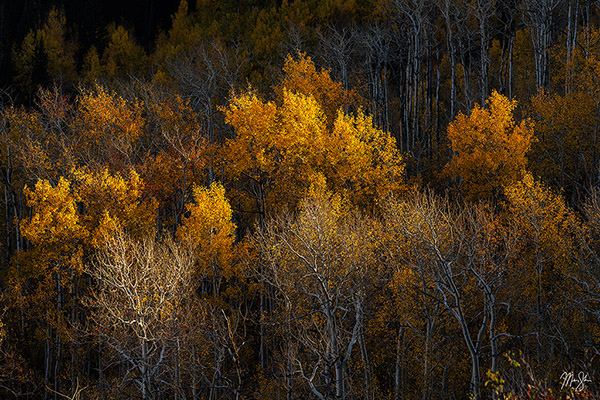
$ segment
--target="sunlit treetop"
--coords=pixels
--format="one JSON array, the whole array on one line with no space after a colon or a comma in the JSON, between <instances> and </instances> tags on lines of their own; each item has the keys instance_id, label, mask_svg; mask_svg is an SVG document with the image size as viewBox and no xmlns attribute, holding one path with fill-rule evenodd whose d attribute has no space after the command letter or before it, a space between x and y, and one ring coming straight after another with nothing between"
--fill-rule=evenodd
<instances>
[{"instance_id":1,"label":"sunlit treetop","mask_svg":"<svg viewBox=\"0 0 600 400\"><path fill-rule=\"evenodd\" d=\"M326 118L328 126L332 124L336 117L339 109L346 111L352 106L356 107L360 105L361 101L360 97L355 90L345 90L340 82L337 82L332 79L329 70L325 69L318 70L311 58L304 53L300 53L296 59L288 54L283 67L283 79L275 89L276 95L281 102L285 90L295 93L314 97L317 102L320 106Z\"/></svg>"},{"instance_id":2,"label":"sunlit treetop","mask_svg":"<svg viewBox=\"0 0 600 400\"><path fill-rule=\"evenodd\" d=\"M289 58L284 69L286 76L281 85L275 88L277 96L276 101L265 101L251 90L234 96L225 110L226 122L232 126L236 133L235 138L228 141L223 152L226 173L230 179L240 180L248 185L247 190L265 206L266 212L286 206L294 208L313 182L324 177L330 190L351 197L355 205L368 208L373 207L374 201L391 191L400 190L404 184L404 165L394 139L387 133L376 128L371 118L359 110L355 113L349 113L342 101L349 98L339 83L333 82L326 71L318 73L309 58L302 57L299 62ZM342 97L333 97L337 92Z\"/></svg>"},{"instance_id":3,"label":"sunlit treetop","mask_svg":"<svg viewBox=\"0 0 600 400\"><path fill-rule=\"evenodd\" d=\"M494 197L502 187L521 179L524 173L527 162L526 155L535 139L531 120L524 120L517 124L513 117L513 112L517 103L494 91L486 103L486 107L476 105L468 116L461 112L448 127L447 134L452 146L453 156L451 162L445 167L445 172L448 176L460 178L462 188L465 198L473 200Z\"/></svg>"}]
</instances>

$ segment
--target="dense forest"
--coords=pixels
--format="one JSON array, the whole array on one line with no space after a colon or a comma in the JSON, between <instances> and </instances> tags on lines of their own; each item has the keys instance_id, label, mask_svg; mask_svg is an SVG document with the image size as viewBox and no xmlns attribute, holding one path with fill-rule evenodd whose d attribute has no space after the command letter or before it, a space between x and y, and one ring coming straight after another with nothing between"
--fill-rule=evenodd
<instances>
[{"instance_id":1,"label":"dense forest","mask_svg":"<svg viewBox=\"0 0 600 400\"><path fill-rule=\"evenodd\" d=\"M28 0L0 3L0 399L397 399L591 399L600 396L600 2L588 0L221 0L174 1Z\"/></svg>"}]
</instances>

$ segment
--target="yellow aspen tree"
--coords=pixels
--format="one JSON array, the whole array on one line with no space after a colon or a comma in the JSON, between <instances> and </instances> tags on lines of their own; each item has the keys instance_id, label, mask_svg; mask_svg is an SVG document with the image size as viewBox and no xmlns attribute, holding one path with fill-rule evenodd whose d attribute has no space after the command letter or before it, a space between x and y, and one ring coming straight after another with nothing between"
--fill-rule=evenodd
<instances>
[{"instance_id":1,"label":"yellow aspen tree","mask_svg":"<svg viewBox=\"0 0 600 400\"><path fill-rule=\"evenodd\" d=\"M216 298L219 294L222 281L236 277L241 278L240 271L236 271L233 267L233 255L236 227L232 220L232 211L229 203L225 195L225 188L219 183L214 183L208 188L197 186L193 189L194 201L186 206L189 216L184 218L176 233L178 239L192 248L195 255L197 276L200 280L207 279L212 283L212 295Z\"/></svg>"},{"instance_id":2,"label":"yellow aspen tree","mask_svg":"<svg viewBox=\"0 0 600 400\"><path fill-rule=\"evenodd\" d=\"M106 238L117 231L124 230L135 237L155 234L156 202L143 196L144 183L134 171L127 178L110 174L107 169L97 172L74 168L69 179L61 176L56 184L40 179L33 188L25 188L24 193L32 214L20 221L21 234L30 243L29 248L18 253L8 274L9 285L16 312L26 313L31 322L30 328L22 329L21 335L35 346L45 346L43 365L45 370L46 385L53 384L53 390L58 391L67 377L71 376L71 385L75 385L79 366L76 325L80 322L76 319L81 311L80 295L86 288L86 283L81 278L84 270L83 265L91 254L105 245Z\"/></svg>"},{"instance_id":3,"label":"yellow aspen tree","mask_svg":"<svg viewBox=\"0 0 600 400\"><path fill-rule=\"evenodd\" d=\"M128 100L98 84L94 88L88 90L84 89L77 98L76 115L71 124L72 134L77 134L76 147L72 148L78 162L92 167L101 168L100 166L109 165L112 170L122 171L128 169L134 162L134 157L138 150L138 140L142 138L146 125L146 121L143 115L143 107L140 100Z\"/></svg>"},{"instance_id":4,"label":"yellow aspen tree","mask_svg":"<svg viewBox=\"0 0 600 400\"><path fill-rule=\"evenodd\" d=\"M233 181L239 181L241 188L238 202L245 208L255 208L263 222L267 207L269 187L276 172L277 165L273 162L277 151L272 140L277 131L277 108L274 103L261 101L254 93L243 93L230 100L229 106L225 111L225 119L236 131L236 137L227 141L223 150L223 159L227 168L228 178ZM246 191L242 185L247 186ZM255 202L255 207L250 203ZM245 192L250 194L246 197Z\"/></svg>"},{"instance_id":5,"label":"yellow aspen tree","mask_svg":"<svg viewBox=\"0 0 600 400\"><path fill-rule=\"evenodd\" d=\"M573 210L568 207L562 195L548 188L534 178L530 173L526 173L522 180L505 187L504 191L507 201L507 209L513 219L513 223L517 225L520 232L535 243L535 248L540 254L533 256L541 269L543 264L550 265L554 264L562 268L566 267L574 246L574 231L580 223Z\"/></svg>"},{"instance_id":6,"label":"yellow aspen tree","mask_svg":"<svg viewBox=\"0 0 600 400\"><path fill-rule=\"evenodd\" d=\"M71 180L61 177L55 186L44 180L38 181L33 189L25 188L24 193L27 199L27 204L32 210L32 217L21 220L21 234L32 244L32 249L20 255L27 260L45 263L65 257L63 262L80 268L83 252L89 252L102 246L105 237L119 229L123 229L135 236L139 237L155 231L156 205L154 199L144 197L144 184L139 175L132 171L126 179L119 174L113 175L105 169L99 172L93 172L81 169L74 169ZM27 265L21 265L20 272L27 269Z\"/></svg>"},{"instance_id":7,"label":"yellow aspen tree","mask_svg":"<svg viewBox=\"0 0 600 400\"><path fill-rule=\"evenodd\" d=\"M51 185L49 181L39 180L32 189L25 187L24 192L27 199L27 204L32 210L31 217L20 220L22 235L31 243L32 249L22 253L23 259L34 260L30 254L38 254L41 262L58 259L62 255L68 262L80 267L80 258L84 251L88 253L102 245L103 238L120 228L135 236L147 235L155 230L156 204L154 199L144 197L144 183L136 172L131 171L127 179L118 174L112 175L107 169L97 172L74 168L71 180L61 177L56 185Z\"/></svg>"},{"instance_id":8,"label":"yellow aspen tree","mask_svg":"<svg viewBox=\"0 0 600 400\"><path fill-rule=\"evenodd\" d=\"M253 94L243 94L232 100L226 114L226 121L236 129L237 137L229 142L224 150L230 176L245 183L248 187L247 191L251 193L261 220L274 208L279 209L285 204L296 204L309 186L311 177L317 172L316 168L324 162L326 149L324 120L319 106L314 98L285 91L283 104L279 106L271 102L264 102Z\"/></svg>"},{"instance_id":9,"label":"yellow aspen tree","mask_svg":"<svg viewBox=\"0 0 600 400\"><path fill-rule=\"evenodd\" d=\"M403 186L404 164L396 147L395 141L389 134L374 127L371 119L360 111L348 116L342 109L338 109L333 120L329 120L317 98L311 94L306 95L282 88L280 102L264 102L256 94L249 92L240 94L232 98L226 112L226 122L236 130L235 138L228 140L223 150L226 172L230 179L239 183L237 187L247 194L238 197L242 207L247 210L251 208L253 202L261 220L273 209L281 209L286 205L295 207L311 185L322 175L332 191L340 193L345 192L354 196L357 205L368 207L373 205L375 199L391 190L400 190ZM318 92L327 88L315 87L311 90Z\"/></svg>"},{"instance_id":10,"label":"yellow aspen tree","mask_svg":"<svg viewBox=\"0 0 600 400\"><path fill-rule=\"evenodd\" d=\"M296 59L290 55L287 56L282 71L284 75L282 80L275 89L275 93L280 99L283 98L284 90L286 90L307 96L313 96L319 105L320 104L325 117L329 124L333 123L337 116L338 110L342 109L345 112L351 107L357 108L362 102L355 90L344 90L342 83L333 80L330 75L330 71L326 69L318 70L311 58L304 53L300 53Z\"/></svg>"},{"instance_id":11,"label":"yellow aspen tree","mask_svg":"<svg viewBox=\"0 0 600 400\"><path fill-rule=\"evenodd\" d=\"M529 150L534 139L533 127L529 120L524 120L517 124L513 117L513 112L516 105L516 100L511 100L493 90L492 96L486 101L486 108L476 105L468 116L460 113L448 127L447 134L450 141L453 153L452 159L445 168L445 174L451 177L459 178L462 191L467 199L471 200L494 197L498 194L502 187L518 181L523 177L527 161L526 155Z\"/></svg>"},{"instance_id":12,"label":"yellow aspen tree","mask_svg":"<svg viewBox=\"0 0 600 400\"><path fill-rule=\"evenodd\" d=\"M5 190L4 205L6 236L3 241L7 245L5 253L7 262L25 243L17 225L24 212L23 187L27 184L35 184L36 180L45 179L56 185L60 177L71 168L71 162L65 142L69 122L72 117L72 107L67 96L56 86L51 89L37 91L36 108L29 109L7 105L0 111L2 127L0 150L0 162L4 171L2 181Z\"/></svg>"},{"instance_id":13,"label":"yellow aspen tree","mask_svg":"<svg viewBox=\"0 0 600 400\"><path fill-rule=\"evenodd\" d=\"M16 267L13 271L13 287L18 288L24 284L19 280L32 278L39 281L38 286L39 292L35 294L33 298L40 296L49 296L51 300L57 294L56 284L59 288L69 286L66 281L72 278L70 270L79 276L82 272L83 241L87 239L89 233L82 223L81 217L77 211L76 198L73 194L71 185L68 180L61 178L56 186L52 186L48 181L39 180L33 189L25 188L24 193L27 200L27 205L34 210L31 218L22 220L20 224L21 234L34 246L31 250L19 254L16 260ZM43 314L42 309L32 308L32 312L39 312ZM43 301L38 306L43 308ZM57 302L50 300L53 305Z\"/></svg>"},{"instance_id":14,"label":"yellow aspen tree","mask_svg":"<svg viewBox=\"0 0 600 400\"><path fill-rule=\"evenodd\" d=\"M45 384L58 391L66 376L77 376L77 345L75 338L74 317L79 306L77 297L78 283L83 272L84 244L89 234L82 223L77 204L70 182L62 177L55 186L44 180L38 181L34 188L24 190L28 206L32 208L32 216L20 221L22 236L30 241L32 248L17 254L8 273L12 312L26 314L29 322L28 327L21 327L20 334L24 341L34 348L42 346L46 349L42 363L45 375ZM69 357L76 365L63 363Z\"/></svg>"},{"instance_id":15,"label":"yellow aspen tree","mask_svg":"<svg viewBox=\"0 0 600 400\"><path fill-rule=\"evenodd\" d=\"M195 186L193 190L193 202L186 205L187 214L176 232L176 236L181 247L188 248L194 259L192 274L197 291L202 299L197 304L204 326L200 335L196 334L192 353L205 358L207 363L224 376L223 387L231 387L238 391L242 388L243 365L245 358L243 347L247 339L239 334L245 330L243 304L247 299L241 288L252 286L246 281L248 274L242 267L248 264L239 262L237 255L239 246L235 244L235 225L232 219L232 209L225 195L225 189L220 183L214 182L209 187ZM225 367L221 362L225 354L229 355L232 368ZM198 315L190 315L192 320L197 319ZM210 388L211 395L217 389Z\"/></svg>"},{"instance_id":16,"label":"yellow aspen tree","mask_svg":"<svg viewBox=\"0 0 600 400\"><path fill-rule=\"evenodd\" d=\"M61 243L85 236L85 231L81 225L80 217L76 205L76 199L73 195L70 182L62 177L56 187L52 187L48 181L38 181L33 190L25 188L24 192L27 198L27 204L35 210L31 218L21 222L21 233L35 246L43 245L48 246L48 250L53 248L58 249Z\"/></svg>"},{"instance_id":17,"label":"yellow aspen tree","mask_svg":"<svg viewBox=\"0 0 600 400\"><path fill-rule=\"evenodd\" d=\"M142 237L155 231L157 203L155 199L145 195L145 183L135 171L130 171L128 175L124 176L119 173L111 174L107 168L97 171L81 168L72 171L75 188L75 195L78 201L84 204L85 210L81 218L90 233L89 244L94 248L100 248L106 236L121 229L136 238Z\"/></svg>"},{"instance_id":18,"label":"yellow aspen tree","mask_svg":"<svg viewBox=\"0 0 600 400\"><path fill-rule=\"evenodd\" d=\"M327 161L323 167L331 187L337 191L342 192L353 199L353 203L363 208L369 208L374 199L381 199L393 192L397 195L402 194L405 188L404 175L404 164L394 138L374 126L372 118L359 111L353 115L346 115L340 110L334 123L332 131L327 138L326 153Z\"/></svg>"}]
</instances>

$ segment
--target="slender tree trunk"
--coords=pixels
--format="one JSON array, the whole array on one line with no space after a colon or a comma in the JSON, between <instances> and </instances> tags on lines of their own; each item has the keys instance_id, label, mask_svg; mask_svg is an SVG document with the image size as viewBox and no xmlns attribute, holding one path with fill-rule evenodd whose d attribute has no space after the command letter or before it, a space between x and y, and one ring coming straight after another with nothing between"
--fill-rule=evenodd
<instances>
[{"instance_id":1,"label":"slender tree trunk","mask_svg":"<svg viewBox=\"0 0 600 400\"><path fill-rule=\"evenodd\" d=\"M434 87L433 80L433 61L432 40L429 38L427 46L428 51L427 54L427 82L426 80L427 90L426 89L427 96L426 103L427 107L426 122L425 121L424 131L427 136L427 147L428 153L427 155L430 160L433 152L432 143L432 133L431 129L433 118L433 91Z\"/></svg>"},{"instance_id":2,"label":"slender tree trunk","mask_svg":"<svg viewBox=\"0 0 600 400\"><path fill-rule=\"evenodd\" d=\"M406 150L407 132L406 115L407 105L406 107L407 99L407 85L405 73L406 73L406 66L402 65L399 65L399 69L401 77L399 86L400 106L399 114L400 122L400 138L399 143L400 151L403 152L408 151Z\"/></svg>"},{"instance_id":3,"label":"slender tree trunk","mask_svg":"<svg viewBox=\"0 0 600 400\"><path fill-rule=\"evenodd\" d=\"M463 336L472 361L472 372L470 386L470 390L475 400L480 400L480 374L479 370L480 366L480 359L479 361L481 343L483 330L487 325L487 313L484 313L484 321L482 322L476 344L471 337L469 328L463 308L460 293L451 277L449 284L452 295L455 299L456 303L456 309L450 308L450 310L457 319L460 325ZM449 265L446 265L447 271L445 272L449 277L453 276Z\"/></svg>"},{"instance_id":4,"label":"slender tree trunk","mask_svg":"<svg viewBox=\"0 0 600 400\"><path fill-rule=\"evenodd\" d=\"M413 132L411 127L412 107L413 100L412 99L413 95L412 82L412 52L409 48L409 53L407 63L405 69L405 98L404 123L406 139L406 148L403 150L409 153L412 151L412 146L411 139Z\"/></svg>"},{"instance_id":5,"label":"slender tree trunk","mask_svg":"<svg viewBox=\"0 0 600 400\"><path fill-rule=\"evenodd\" d=\"M336 400L343 400L345 392L344 381L344 369L343 362L341 357L337 335L336 323L335 322L335 317L331 308L330 300L327 298L325 301L325 314L327 321L327 331L328 331L330 347L329 352L328 359L334 363L334 374Z\"/></svg>"},{"instance_id":6,"label":"slender tree trunk","mask_svg":"<svg viewBox=\"0 0 600 400\"><path fill-rule=\"evenodd\" d=\"M367 348L365 341L364 329L361 329L359 336L359 344L364 368L365 398L367 400L371 399L371 380L370 363L368 355Z\"/></svg>"},{"instance_id":7,"label":"slender tree trunk","mask_svg":"<svg viewBox=\"0 0 600 400\"><path fill-rule=\"evenodd\" d=\"M56 334L56 353L54 369L54 395L55 399L58 399L58 395L60 388L60 376L61 370L60 372L62 353L62 341L60 335Z\"/></svg>"},{"instance_id":8,"label":"slender tree trunk","mask_svg":"<svg viewBox=\"0 0 600 400\"><path fill-rule=\"evenodd\" d=\"M265 337L265 326L264 315L266 311L266 300L265 295L262 290L260 294L259 319L259 333L260 337L259 350L259 358L261 370L261 374L265 372L267 367L267 351ZM265 223L265 202L264 189L262 183L259 183L257 204L259 216L259 225L261 229L264 229ZM261 279L264 275L263 262L262 264L261 262L259 271Z\"/></svg>"},{"instance_id":9,"label":"slender tree trunk","mask_svg":"<svg viewBox=\"0 0 600 400\"><path fill-rule=\"evenodd\" d=\"M432 327L432 322L430 316L428 315L425 322L425 342L423 360L423 384L424 384L422 396L422 400L428 400L430 397L430 387L429 364L429 360L430 346Z\"/></svg>"},{"instance_id":10,"label":"slender tree trunk","mask_svg":"<svg viewBox=\"0 0 600 400\"><path fill-rule=\"evenodd\" d=\"M446 36L450 62L451 74L450 101L450 120L453 120L456 114L457 106L457 95L456 88L457 84L456 73L456 49L454 40L454 32L452 28L452 19L450 13L450 8L451 4L450 0L443 0L440 6L444 19L446 31Z\"/></svg>"},{"instance_id":11,"label":"slender tree trunk","mask_svg":"<svg viewBox=\"0 0 600 400\"><path fill-rule=\"evenodd\" d=\"M568 15L567 40L566 46L565 81L565 95L567 95L570 90L572 69L572 56L576 45L576 41L578 25L579 2L577 1L569 0ZM575 10L573 10L573 6L575 6Z\"/></svg>"},{"instance_id":12,"label":"slender tree trunk","mask_svg":"<svg viewBox=\"0 0 600 400\"><path fill-rule=\"evenodd\" d=\"M489 326L489 337L491 349L491 368L492 372L498 371L499 367L498 341L496 333L496 313L495 300L493 296L488 300L489 304L489 313L490 317Z\"/></svg>"},{"instance_id":13,"label":"slender tree trunk","mask_svg":"<svg viewBox=\"0 0 600 400\"><path fill-rule=\"evenodd\" d=\"M574 24L572 19L573 9L573 2L569 0L568 12L567 16L568 20L567 33L566 49L565 72L565 78L564 89L565 97L569 91L570 82L571 66L572 68L571 61L572 48L571 46L573 42L572 38L573 34L573 25L576 25L576 23Z\"/></svg>"},{"instance_id":14,"label":"slender tree trunk","mask_svg":"<svg viewBox=\"0 0 600 400\"><path fill-rule=\"evenodd\" d=\"M292 335L291 334L291 328L288 323L288 338L286 346L287 348L286 373L286 400L293 400L293 394L294 390L293 381L293 358L291 346ZM288 309L288 316L289 314L289 303L285 305Z\"/></svg>"},{"instance_id":15,"label":"slender tree trunk","mask_svg":"<svg viewBox=\"0 0 600 400\"><path fill-rule=\"evenodd\" d=\"M472 394L475 400L481 399L480 389L479 384L480 386L480 375L479 368L480 368L478 355L472 355L472 368L471 383L470 383Z\"/></svg>"},{"instance_id":16,"label":"slender tree trunk","mask_svg":"<svg viewBox=\"0 0 600 400\"><path fill-rule=\"evenodd\" d=\"M534 55L536 71L536 84L538 88L543 88L547 87L549 75L549 48L551 44L552 10L558 3L553 0L546 0L533 4L533 1L528 1L528 5L532 8L530 11L530 19L529 23L531 31L532 42L534 47Z\"/></svg>"},{"instance_id":17,"label":"slender tree trunk","mask_svg":"<svg viewBox=\"0 0 600 400\"><path fill-rule=\"evenodd\" d=\"M17 207L20 205L22 210L22 202L19 201L21 197L19 194L18 198L17 200L17 196L13 191L12 195L13 199L13 218L15 218L15 224L16 250L17 252L21 250L21 243L19 221L22 217L22 216Z\"/></svg>"},{"instance_id":18,"label":"slender tree trunk","mask_svg":"<svg viewBox=\"0 0 600 400\"><path fill-rule=\"evenodd\" d=\"M401 326L398 331L396 343L396 351L394 379L394 400L401 400L401 376L402 358L405 329Z\"/></svg>"},{"instance_id":19,"label":"slender tree trunk","mask_svg":"<svg viewBox=\"0 0 600 400\"><path fill-rule=\"evenodd\" d=\"M73 299L79 297L78 287L73 269L71 267L70 274L70 293L72 294L71 303L71 326L76 326L77 322L77 316L76 303ZM71 387L74 388L77 386L77 370L78 366L77 345L73 343L71 345Z\"/></svg>"},{"instance_id":20,"label":"slender tree trunk","mask_svg":"<svg viewBox=\"0 0 600 400\"><path fill-rule=\"evenodd\" d=\"M335 370L336 392L336 400L345 400L345 387L344 368L344 364L342 360L338 359L335 363Z\"/></svg>"},{"instance_id":21,"label":"slender tree trunk","mask_svg":"<svg viewBox=\"0 0 600 400\"><path fill-rule=\"evenodd\" d=\"M62 353L62 343L60 331L60 327L56 335L56 355L54 364L54 386L55 398L57 398L59 390L59 382L60 372ZM61 271L60 266L58 272L56 273L57 285L57 318L60 318L62 311L63 296L62 292Z\"/></svg>"},{"instance_id":22,"label":"slender tree trunk","mask_svg":"<svg viewBox=\"0 0 600 400\"><path fill-rule=\"evenodd\" d=\"M7 266L13 251L11 240L11 231L10 227L12 218L11 219L10 212L11 208L9 204L8 187L7 183L4 186L4 196L5 208L6 230L6 247L7 251L6 255L6 260Z\"/></svg>"},{"instance_id":23,"label":"slender tree trunk","mask_svg":"<svg viewBox=\"0 0 600 400\"><path fill-rule=\"evenodd\" d=\"M207 108L206 112L207 116L207 128L210 145L214 144L215 139L214 136L214 126L213 117L212 102L210 97L207 102ZM215 178L214 173L214 152L210 152L210 159L208 165L208 184L209 186L213 183Z\"/></svg>"},{"instance_id":24,"label":"slender tree trunk","mask_svg":"<svg viewBox=\"0 0 600 400\"><path fill-rule=\"evenodd\" d=\"M438 53L437 61L436 74L435 104L436 114L436 132L435 147L439 149L440 143L441 122L440 111L440 93L441 81L440 58ZM432 161L437 157L439 160L439 152L435 151L432 155Z\"/></svg>"},{"instance_id":25,"label":"slender tree trunk","mask_svg":"<svg viewBox=\"0 0 600 400\"><path fill-rule=\"evenodd\" d=\"M419 32L416 27L413 52L413 61L414 65L412 69L412 87L414 92L412 98L413 102L412 109L412 146L414 147L421 136L420 133L420 117L419 113L420 97L420 72L421 64L419 54L419 49L421 41Z\"/></svg>"},{"instance_id":26,"label":"slender tree trunk","mask_svg":"<svg viewBox=\"0 0 600 400\"><path fill-rule=\"evenodd\" d=\"M467 61L464 53L462 56L462 65L464 81L464 85L465 101L467 109L471 109L473 105L473 102L471 88L471 69L470 62L471 64L470 57L468 61Z\"/></svg>"},{"instance_id":27,"label":"slender tree trunk","mask_svg":"<svg viewBox=\"0 0 600 400\"><path fill-rule=\"evenodd\" d=\"M513 34L510 39L509 43L508 56L509 57L508 64L508 97L512 99L514 86L513 65L513 58L514 46L515 34Z\"/></svg>"},{"instance_id":28,"label":"slender tree trunk","mask_svg":"<svg viewBox=\"0 0 600 400\"><path fill-rule=\"evenodd\" d=\"M101 394L105 390L103 382L103 375L102 354L102 347L101 343L98 343L98 385L100 388Z\"/></svg>"},{"instance_id":29,"label":"slender tree trunk","mask_svg":"<svg viewBox=\"0 0 600 400\"><path fill-rule=\"evenodd\" d=\"M388 80L388 70L387 61L384 61L383 72L383 77L384 81L383 85L384 95L384 128L386 132L390 132L391 130L390 122L389 117L389 103Z\"/></svg>"},{"instance_id":30,"label":"slender tree trunk","mask_svg":"<svg viewBox=\"0 0 600 400\"><path fill-rule=\"evenodd\" d=\"M49 321L49 311L46 314L46 335L45 346L44 369L44 399L48 400L48 391L50 376L50 370L52 362L52 357L51 334L51 329Z\"/></svg>"},{"instance_id":31,"label":"slender tree trunk","mask_svg":"<svg viewBox=\"0 0 600 400\"><path fill-rule=\"evenodd\" d=\"M192 358L191 356L192 364L191 389L192 399L196 400L198 398L197 389L197 380L198 382L197 374L197 370L194 364L195 364L195 346L192 346Z\"/></svg>"},{"instance_id":32,"label":"slender tree trunk","mask_svg":"<svg viewBox=\"0 0 600 400\"><path fill-rule=\"evenodd\" d=\"M453 120L456 114L456 108L457 98L456 87L457 83L456 74L456 57L455 52L454 45L451 45L450 51L451 73L451 89L450 120Z\"/></svg>"},{"instance_id":33,"label":"slender tree trunk","mask_svg":"<svg viewBox=\"0 0 600 400\"><path fill-rule=\"evenodd\" d=\"M481 105L485 104L485 102L488 96L488 72L489 60L487 46L488 39L487 38L487 32L485 24L485 17L481 16L479 22L480 36L480 79L481 101Z\"/></svg>"},{"instance_id":34,"label":"slender tree trunk","mask_svg":"<svg viewBox=\"0 0 600 400\"><path fill-rule=\"evenodd\" d=\"M142 397L144 400L151 399L152 397L150 375L150 367L148 349L148 343L146 338L147 334L144 330L142 339L140 337L141 345L141 351L140 368L142 387Z\"/></svg>"},{"instance_id":35,"label":"slender tree trunk","mask_svg":"<svg viewBox=\"0 0 600 400\"><path fill-rule=\"evenodd\" d=\"M176 390L174 396L174 400L179 400L179 395L183 392L181 384L180 359L180 341L179 336L176 341L177 345L175 352L175 378Z\"/></svg>"}]
</instances>

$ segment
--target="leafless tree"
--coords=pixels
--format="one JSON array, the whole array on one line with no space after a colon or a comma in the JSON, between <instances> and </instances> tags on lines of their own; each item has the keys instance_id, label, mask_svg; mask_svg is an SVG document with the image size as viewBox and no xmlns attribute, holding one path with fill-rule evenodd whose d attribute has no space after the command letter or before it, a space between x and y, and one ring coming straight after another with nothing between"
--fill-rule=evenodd
<instances>
[{"instance_id":1,"label":"leafless tree","mask_svg":"<svg viewBox=\"0 0 600 400\"><path fill-rule=\"evenodd\" d=\"M351 62L356 42L356 30L352 28L338 28L331 26L317 33L321 47L323 51L319 58L322 59L324 65L337 75L339 73L339 79L343 86L344 90L349 90L349 74L352 66Z\"/></svg>"},{"instance_id":2,"label":"leafless tree","mask_svg":"<svg viewBox=\"0 0 600 400\"><path fill-rule=\"evenodd\" d=\"M484 104L489 94L488 91L488 70L490 62L488 53L490 38L490 21L494 14L494 4L493 0L475 0L471 6L473 9L472 13L474 14L477 20L479 39L480 61L480 68L479 79L480 83L479 87L480 91L480 104Z\"/></svg>"},{"instance_id":3,"label":"leafless tree","mask_svg":"<svg viewBox=\"0 0 600 400\"><path fill-rule=\"evenodd\" d=\"M600 301L600 242L598 239L600 231L600 189L593 187L587 200L584 204L583 208L587 223L585 229L579 232L579 241L581 248L577 255L577 259L579 267L576 273L571 273L570 278L575 283L577 290L567 296L569 300L588 315L587 323L593 321L596 325L600 320L600 307L597 306ZM585 331L585 345L593 350L594 355L600 355L600 347L589 333Z\"/></svg>"},{"instance_id":4,"label":"leafless tree","mask_svg":"<svg viewBox=\"0 0 600 400\"><path fill-rule=\"evenodd\" d=\"M323 197L305 201L303 208L299 215L285 214L271 221L259 234L256 239L266 264L264 277L274 289L285 315L285 326L291 341L287 350L289 373L302 379L309 387L313 395L320 399L343 399L347 397L346 382L346 371L354 346L360 339L360 334L364 321L365 292L369 281L369 273L374 262L366 229L357 227L366 223L364 219L352 215L342 218L329 198Z\"/></svg>"},{"instance_id":5,"label":"leafless tree","mask_svg":"<svg viewBox=\"0 0 600 400\"><path fill-rule=\"evenodd\" d=\"M94 262L87 267L87 271L98 283L86 302L90 309L89 331L98 337L116 357L114 362L125 369L120 385L123 389L131 383L136 384L142 399L153 399L159 392L159 378L164 372L165 366L178 338L173 336L181 322L181 306L191 294L193 258L190 250L167 238L160 242L150 237L137 241L120 231L107 240L105 245L99 252Z\"/></svg>"},{"instance_id":6,"label":"leafless tree","mask_svg":"<svg viewBox=\"0 0 600 400\"><path fill-rule=\"evenodd\" d=\"M536 72L536 86L539 88L546 88L549 82L550 51L550 47L552 43L553 13L558 6L562 3L562 0L524 0L524 6L523 17L524 23L530 28L533 46Z\"/></svg>"},{"instance_id":7,"label":"leafless tree","mask_svg":"<svg viewBox=\"0 0 600 400\"><path fill-rule=\"evenodd\" d=\"M465 17L461 14L460 9L454 1L450 0L440 0L436 2L436 4L440 11L444 19L446 38L448 48L451 71L450 106L450 119L453 119L458 111L457 104L457 81L458 45L456 41L461 39L457 37L455 31L457 30L456 26L464 23Z\"/></svg>"},{"instance_id":8,"label":"leafless tree","mask_svg":"<svg viewBox=\"0 0 600 400\"><path fill-rule=\"evenodd\" d=\"M183 95L190 99L195 109L201 111L204 116L204 131L211 143L216 140L217 126L218 104L224 104L230 90L238 84L244 62L240 55L239 48L234 46L226 46L215 40L201 43L192 50L184 54L169 63L169 72L178 84Z\"/></svg>"},{"instance_id":9,"label":"leafless tree","mask_svg":"<svg viewBox=\"0 0 600 400\"><path fill-rule=\"evenodd\" d=\"M415 194L410 200L390 205L386 218L395 223L405 242L404 262L418 272L431 278L434 285L434 292L430 294L437 298L439 303L452 315L459 324L464 340L470 355L472 365L470 391L476 398L480 398L481 392L481 359L487 336L492 355L492 370L498 370L498 341L502 334L497 332L497 315L500 302L497 297L498 291L502 286L505 268L509 259L514 255L513 235L497 235L502 232L493 228L492 218L487 210L479 208L453 208L447 198L440 198L431 193ZM482 298L473 297L474 292Z\"/></svg>"},{"instance_id":10,"label":"leafless tree","mask_svg":"<svg viewBox=\"0 0 600 400\"><path fill-rule=\"evenodd\" d=\"M391 130L390 115L390 89L389 82L390 72L389 68L391 63L396 60L393 50L392 32L388 26L377 23L365 28L358 33L357 40L360 46L361 54L364 61L362 68L365 72L368 79L371 104L371 112L374 117L374 121L378 126L387 131Z\"/></svg>"}]
</instances>

